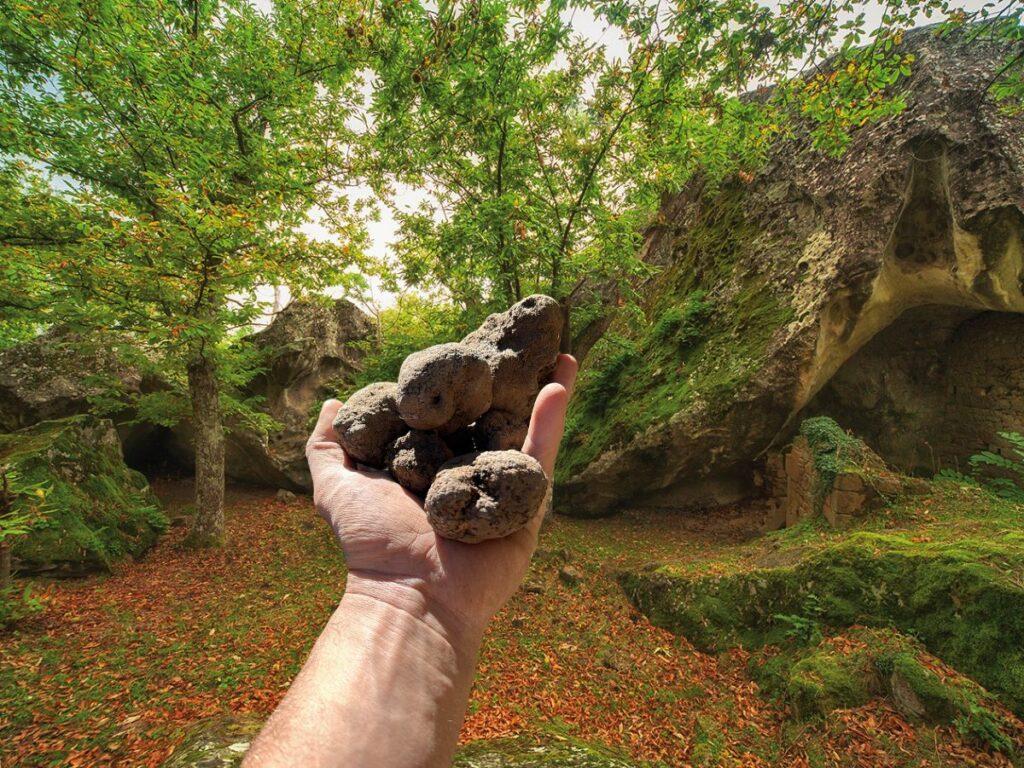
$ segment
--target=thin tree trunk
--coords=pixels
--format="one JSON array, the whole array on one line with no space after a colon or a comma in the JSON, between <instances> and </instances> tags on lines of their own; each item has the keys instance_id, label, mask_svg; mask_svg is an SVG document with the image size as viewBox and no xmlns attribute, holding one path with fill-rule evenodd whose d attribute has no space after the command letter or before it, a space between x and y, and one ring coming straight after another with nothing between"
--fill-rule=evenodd
<instances>
[{"instance_id":1,"label":"thin tree trunk","mask_svg":"<svg viewBox=\"0 0 1024 768\"><path fill-rule=\"evenodd\" d=\"M11 586L12 580L12 563L11 548L9 543L0 543L0 590L6 590Z\"/></svg>"},{"instance_id":2,"label":"thin tree trunk","mask_svg":"<svg viewBox=\"0 0 1024 768\"><path fill-rule=\"evenodd\" d=\"M195 514L186 543L194 547L222 546L225 537L224 524L225 465L224 450L224 433L219 401L219 389L214 361L201 353L188 366L188 381L193 413L195 465Z\"/></svg>"}]
</instances>

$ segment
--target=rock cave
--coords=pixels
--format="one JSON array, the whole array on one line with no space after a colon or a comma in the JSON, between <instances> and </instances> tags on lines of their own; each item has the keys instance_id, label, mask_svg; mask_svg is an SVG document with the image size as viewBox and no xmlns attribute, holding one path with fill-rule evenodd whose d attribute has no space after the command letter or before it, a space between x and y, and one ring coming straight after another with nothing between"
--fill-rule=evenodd
<instances>
[{"instance_id":1,"label":"rock cave","mask_svg":"<svg viewBox=\"0 0 1024 768\"><path fill-rule=\"evenodd\" d=\"M999 449L998 431L1024 431L1024 315L934 304L908 309L849 358L806 407L805 415L830 415L842 426L858 435L888 463L910 474L929 477L944 469L965 470L967 457L984 449Z\"/></svg>"}]
</instances>

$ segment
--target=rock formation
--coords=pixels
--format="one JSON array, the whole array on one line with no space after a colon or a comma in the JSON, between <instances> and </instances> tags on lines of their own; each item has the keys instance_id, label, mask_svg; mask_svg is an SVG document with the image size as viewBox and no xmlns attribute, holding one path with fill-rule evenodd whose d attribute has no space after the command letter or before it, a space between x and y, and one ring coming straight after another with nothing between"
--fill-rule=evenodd
<instances>
[{"instance_id":1,"label":"rock formation","mask_svg":"<svg viewBox=\"0 0 1024 768\"><path fill-rule=\"evenodd\" d=\"M340 300L328 305L303 301L293 302L264 329L241 341L267 354L268 369L244 386L242 396L262 399L262 410L281 426L268 436L230 424L226 444L226 472L234 480L298 491L312 489L303 449L316 408L354 373L361 353L357 343L371 334L373 326L368 317L348 301ZM57 327L31 341L0 352L0 432L18 429L45 420L89 412L91 401L118 389L128 405L113 416L128 464L138 467L154 464L179 464L188 469L194 461L190 426L187 420L170 429L135 421L131 401L137 395L170 389L167 383L142 374L134 367L118 359L109 346Z\"/></svg>"},{"instance_id":2,"label":"rock formation","mask_svg":"<svg viewBox=\"0 0 1024 768\"><path fill-rule=\"evenodd\" d=\"M993 101L984 88L1013 51L983 38L968 43L961 34L940 38L927 28L907 34L902 48L916 56L912 74L897 84L907 108L893 116L855 130L846 153L834 158L814 150L807 134L780 143L753 179L735 180L710 193L697 181L666 203L646 238L644 259L662 270L645 290L655 322L636 350L623 352L581 383L570 415L555 508L572 515L604 514L642 498L647 505L726 501L747 494L769 447L786 442L803 416L827 413L845 427L853 427L884 460L905 471L932 473L990 445L997 429L1024 431L1024 315L1024 117Z\"/></svg>"},{"instance_id":3,"label":"rock formation","mask_svg":"<svg viewBox=\"0 0 1024 768\"><path fill-rule=\"evenodd\" d=\"M112 421L84 414L38 424L0 436L0 464L16 475L20 486L44 489L45 498L26 501L34 510L31 532L14 540L13 555L15 569L21 573L76 574L101 569L126 556L140 556L151 546L168 524L144 476L124 465L119 440Z\"/></svg>"}]
</instances>

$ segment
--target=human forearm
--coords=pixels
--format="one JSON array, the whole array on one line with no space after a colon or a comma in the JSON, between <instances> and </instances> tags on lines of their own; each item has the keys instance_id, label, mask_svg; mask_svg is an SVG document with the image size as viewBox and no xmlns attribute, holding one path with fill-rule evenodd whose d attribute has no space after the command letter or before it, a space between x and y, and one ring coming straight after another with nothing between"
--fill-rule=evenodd
<instances>
[{"instance_id":1,"label":"human forearm","mask_svg":"<svg viewBox=\"0 0 1024 768\"><path fill-rule=\"evenodd\" d=\"M296 681L250 751L245 765L249 768L273 766L372 766L382 768L423 768L449 765L468 698L482 626L469 626L437 613L417 588L352 578L345 596L328 623Z\"/></svg>"}]
</instances>

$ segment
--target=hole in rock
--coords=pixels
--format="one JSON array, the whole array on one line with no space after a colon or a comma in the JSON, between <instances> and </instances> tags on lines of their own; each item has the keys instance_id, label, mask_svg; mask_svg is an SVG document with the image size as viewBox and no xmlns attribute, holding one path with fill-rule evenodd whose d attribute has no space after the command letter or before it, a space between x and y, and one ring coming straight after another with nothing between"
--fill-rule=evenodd
<instances>
[{"instance_id":1,"label":"hole in rock","mask_svg":"<svg viewBox=\"0 0 1024 768\"><path fill-rule=\"evenodd\" d=\"M907 310L848 359L805 409L804 416L830 415L843 427L854 432L891 465L911 474L930 476L944 468L967 470L967 458L978 451L999 447L998 431L1024 431L1024 315L941 305L927 305Z\"/></svg>"}]
</instances>

